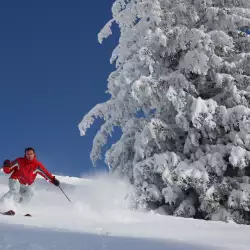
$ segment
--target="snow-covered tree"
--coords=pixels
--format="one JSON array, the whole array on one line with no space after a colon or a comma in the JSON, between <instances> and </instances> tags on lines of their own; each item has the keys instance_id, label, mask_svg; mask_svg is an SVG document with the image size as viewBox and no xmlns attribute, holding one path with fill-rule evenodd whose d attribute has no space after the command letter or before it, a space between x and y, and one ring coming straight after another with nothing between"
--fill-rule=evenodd
<instances>
[{"instance_id":1,"label":"snow-covered tree","mask_svg":"<svg viewBox=\"0 0 250 250\"><path fill-rule=\"evenodd\" d=\"M114 127L120 127L122 131L121 139L106 152L105 159L111 170L129 177L135 188L135 199L138 205L153 205L165 213L178 216L222 220L233 220L239 223L250 223L250 36L245 32L250 26L250 0L116 0L112 6L113 19L109 21L98 36L100 43L112 33L111 27L113 23L118 23L121 32L118 46L113 51L111 62L116 62L116 70L108 77L108 92L111 96L110 100L94 107L83 119L79 126L82 136L97 117L104 118L104 123L95 137L91 154L91 161L95 162L101 157L101 151Z\"/></svg>"}]
</instances>

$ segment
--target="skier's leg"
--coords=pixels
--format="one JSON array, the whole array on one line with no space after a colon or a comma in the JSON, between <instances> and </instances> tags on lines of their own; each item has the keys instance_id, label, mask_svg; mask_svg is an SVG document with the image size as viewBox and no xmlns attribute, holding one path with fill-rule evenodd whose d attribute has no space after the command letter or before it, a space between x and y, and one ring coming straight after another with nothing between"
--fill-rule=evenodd
<instances>
[{"instance_id":1,"label":"skier's leg","mask_svg":"<svg viewBox=\"0 0 250 250\"><path fill-rule=\"evenodd\" d=\"M34 195L33 188L31 185L21 185L21 196L19 200L19 203L25 204L29 202L33 196Z\"/></svg>"},{"instance_id":2,"label":"skier's leg","mask_svg":"<svg viewBox=\"0 0 250 250\"><path fill-rule=\"evenodd\" d=\"M4 202L7 199L13 199L16 203L17 199L17 198L19 194L20 188L20 184L18 180L10 179L9 180L9 191L5 194L3 196L0 200L0 203Z\"/></svg>"}]
</instances>

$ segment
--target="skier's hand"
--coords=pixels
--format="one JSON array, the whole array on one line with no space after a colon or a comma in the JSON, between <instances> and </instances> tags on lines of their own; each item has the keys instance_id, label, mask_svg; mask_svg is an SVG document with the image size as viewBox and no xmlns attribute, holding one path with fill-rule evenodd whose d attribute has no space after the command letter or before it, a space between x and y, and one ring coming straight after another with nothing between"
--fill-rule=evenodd
<instances>
[{"instance_id":1,"label":"skier's hand","mask_svg":"<svg viewBox=\"0 0 250 250\"><path fill-rule=\"evenodd\" d=\"M55 186L59 186L60 185L60 181L54 177L52 181L52 182Z\"/></svg>"},{"instance_id":2,"label":"skier's hand","mask_svg":"<svg viewBox=\"0 0 250 250\"><path fill-rule=\"evenodd\" d=\"M10 167L11 165L11 161L7 159L6 159L3 164L4 167Z\"/></svg>"}]
</instances>

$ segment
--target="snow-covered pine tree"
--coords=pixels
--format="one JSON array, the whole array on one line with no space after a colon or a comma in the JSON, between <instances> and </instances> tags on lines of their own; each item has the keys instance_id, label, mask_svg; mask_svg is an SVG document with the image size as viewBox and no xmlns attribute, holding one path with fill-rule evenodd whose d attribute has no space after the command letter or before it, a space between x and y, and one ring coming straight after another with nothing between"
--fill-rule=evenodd
<instances>
[{"instance_id":1,"label":"snow-covered pine tree","mask_svg":"<svg viewBox=\"0 0 250 250\"><path fill-rule=\"evenodd\" d=\"M121 127L122 135L120 139L106 154L105 159L111 170L129 177L135 188L137 204L151 204L170 215L220 220L233 220L238 223L250 223L250 47L250 37L244 32L250 25L250 0L115 0L112 9L113 17L98 35L100 43L111 34L111 27L113 22L118 24L121 32L119 42L112 55L111 62L116 62L116 70L110 74L108 81L108 92L111 96L110 100L95 107L85 116L79 126L82 136L98 116L104 118L104 123L94 140L91 156L93 163L100 158L102 146L106 143L108 137L116 126Z\"/></svg>"}]
</instances>

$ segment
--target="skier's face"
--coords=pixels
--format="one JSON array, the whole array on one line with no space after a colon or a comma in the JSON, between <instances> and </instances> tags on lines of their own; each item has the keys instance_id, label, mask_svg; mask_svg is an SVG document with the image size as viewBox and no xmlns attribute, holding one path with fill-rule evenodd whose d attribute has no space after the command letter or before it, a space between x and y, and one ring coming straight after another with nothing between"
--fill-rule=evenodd
<instances>
[{"instance_id":1,"label":"skier's face","mask_svg":"<svg viewBox=\"0 0 250 250\"><path fill-rule=\"evenodd\" d=\"M31 161L34 159L35 155L35 153L31 150L30 150L26 152L26 158Z\"/></svg>"}]
</instances>

